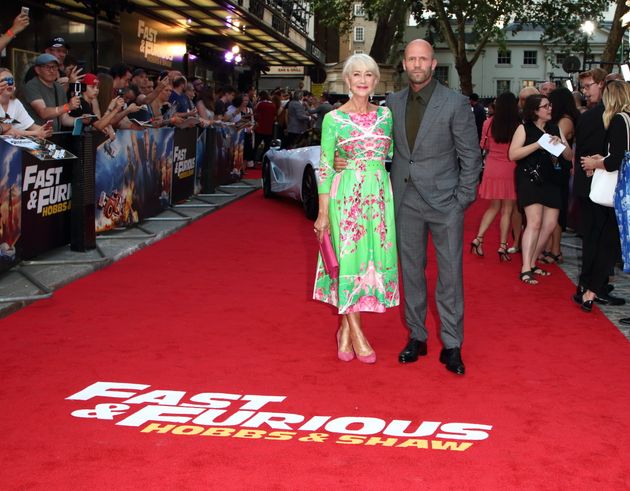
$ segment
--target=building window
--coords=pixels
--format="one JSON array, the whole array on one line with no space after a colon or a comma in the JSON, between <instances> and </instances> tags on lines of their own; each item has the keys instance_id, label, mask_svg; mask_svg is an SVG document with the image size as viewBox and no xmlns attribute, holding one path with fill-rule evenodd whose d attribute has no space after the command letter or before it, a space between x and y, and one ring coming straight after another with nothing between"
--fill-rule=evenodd
<instances>
[{"instance_id":1,"label":"building window","mask_svg":"<svg viewBox=\"0 0 630 491\"><path fill-rule=\"evenodd\" d=\"M360 26L356 26L354 29L354 41L357 42L364 42L364 27Z\"/></svg>"},{"instance_id":2,"label":"building window","mask_svg":"<svg viewBox=\"0 0 630 491\"><path fill-rule=\"evenodd\" d=\"M354 50L354 54L363 54L364 52L364 50L360 49L356 49L358 50Z\"/></svg>"},{"instance_id":3,"label":"building window","mask_svg":"<svg viewBox=\"0 0 630 491\"><path fill-rule=\"evenodd\" d=\"M510 49L505 51L499 51L498 53L497 60L497 64L511 64L511 53Z\"/></svg>"},{"instance_id":4,"label":"building window","mask_svg":"<svg viewBox=\"0 0 630 491\"><path fill-rule=\"evenodd\" d=\"M436 68L434 72L434 76L437 80L443 84L448 86L449 76L448 78L449 72L449 67L447 66L436 66Z\"/></svg>"},{"instance_id":5,"label":"building window","mask_svg":"<svg viewBox=\"0 0 630 491\"><path fill-rule=\"evenodd\" d=\"M536 81L532 80L523 80L522 83L522 88L529 87L535 87L536 85Z\"/></svg>"},{"instance_id":6,"label":"building window","mask_svg":"<svg viewBox=\"0 0 630 491\"><path fill-rule=\"evenodd\" d=\"M357 17L363 17L365 16L365 12L362 3L355 3L354 6L354 16Z\"/></svg>"},{"instance_id":7,"label":"building window","mask_svg":"<svg viewBox=\"0 0 630 491\"><path fill-rule=\"evenodd\" d=\"M537 51L533 50L525 50L524 53L523 60L523 64L526 65L536 65L537 63Z\"/></svg>"},{"instance_id":8,"label":"building window","mask_svg":"<svg viewBox=\"0 0 630 491\"><path fill-rule=\"evenodd\" d=\"M561 66L564 62L565 58L566 60L567 54L565 53L561 54L557 54L556 57L556 65Z\"/></svg>"},{"instance_id":9,"label":"building window","mask_svg":"<svg viewBox=\"0 0 630 491\"><path fill-rule=\"evenodd\" d=\"M503 93L512 91L511 90L511 80L498 80L496 81L497 91L497 96L502 94Z\"/></svg>"}]
</instances>

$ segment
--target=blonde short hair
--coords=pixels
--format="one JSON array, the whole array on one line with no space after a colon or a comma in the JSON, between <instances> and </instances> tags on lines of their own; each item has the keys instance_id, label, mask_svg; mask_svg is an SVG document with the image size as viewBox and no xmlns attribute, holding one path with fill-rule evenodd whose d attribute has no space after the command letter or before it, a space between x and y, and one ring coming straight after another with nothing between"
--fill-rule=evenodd
<instances>
[{"instance_id":1,"label":"blonde short hair","mask_svg":"<svg viewBox=\"0 0 630 491\"><path fill-rule=\"evenodd\" d=\"M377 82L380 80L380 71L377 63L372 57L366 54L354 54L347 59L342 70L342 77L344 81L348 79L353 71L358 68L362 68L373 73Z\"/></svg>"}]
</instances>

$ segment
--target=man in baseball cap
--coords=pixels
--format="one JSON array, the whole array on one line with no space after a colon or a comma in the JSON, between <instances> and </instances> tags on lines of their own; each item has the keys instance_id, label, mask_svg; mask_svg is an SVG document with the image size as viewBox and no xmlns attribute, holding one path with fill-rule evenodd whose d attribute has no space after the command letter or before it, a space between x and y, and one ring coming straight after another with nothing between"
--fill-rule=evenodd
<instances>
[{"instance_id":1,"label":"man in baseball cap","mask_svg":"<svg viewBox=\"0 0 630 491\"><path fill-rule=\"evenodd\" d=\"M46 53L43 53L36 57L35 62L35 66L39 66L51 64L56 64L58 68L60 64L58 60L54 55Z\"/></svg>"},{"instance_id":2,"label":"man in baseball cap","mask_svg":"<svg viewBox=\"0 0 630 491\"><path fill-rule=\"evenodd\" d=\"M61 66L64 66L64 61L69 49L69 47L63 37L53 37L49 42L46 47L45 52L53 55L58 59Z\"/></svg>"},{"instance_id":3,"label":"man in baseball cap","mask_svg":"<svg viewBox=\"0 0 630 491\"><path fill-rule=\"evenodd\" d=\"M98 86L100 82L98 78L95 74L91 73L86 73L82 81L83 84L87 86Z\"/></svg>"},{"instance_id":4,"label":"man in baseball cap","mask_svg":"<svg viewBox=\"0 0 630 491\"><path fill-rule=\"evenodd\" d=\"M68 100L67 95L67 89L58 82L60 63L56 57L49 53L42 53L36 57L33 68L35 76L25 84L22 96L22 101L29 114L36 124L42 126L51 120L53 126L53 131L60 131L63 126L72 127L75 119L67 114L80 106L80 98L75 95Z\"/></svg>"},{"instance_id":5,"label":"man in baseball cap","mask_svg":"<svg viewBox=\"0 0 630 491\"><path fill-rule=\"evenodd\" d=\"M76 75L73 80L69 80L67 75L63 72L64 62L67 55L69 47L64 38L58 36L49 40L45 49L45 53L54 56L57 60L59 65L60 71L59 70L60 83L65 86L67 91L69 81L73 82L77 79ZM24 82L26 83L30 81L35 75L34 69L31 67L25 75Z\"/></svg>"}]
</instances>

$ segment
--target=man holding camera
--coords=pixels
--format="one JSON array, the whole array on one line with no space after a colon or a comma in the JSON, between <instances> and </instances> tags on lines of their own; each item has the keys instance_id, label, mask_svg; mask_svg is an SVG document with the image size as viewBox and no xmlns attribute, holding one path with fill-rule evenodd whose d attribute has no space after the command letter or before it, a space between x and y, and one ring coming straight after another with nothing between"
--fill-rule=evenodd
<instances>
[{"instance_id":1,"label":"man holding camera","mask_svg":"<svg viewBox=\"0 0 630 491\"><path fill-rule=\"evenodd\" d=\"M38 125L52 124L53 131L60 131L63 126L73 127L75 119L67 114L80 106L80 98L75 95L68 100L63 86L56 81L59 75L59 60L51 54L45 53L40 55L36 58L34 68L36 76L25 85L22 101L29 114Z\"/></svg>"}]
</instances>

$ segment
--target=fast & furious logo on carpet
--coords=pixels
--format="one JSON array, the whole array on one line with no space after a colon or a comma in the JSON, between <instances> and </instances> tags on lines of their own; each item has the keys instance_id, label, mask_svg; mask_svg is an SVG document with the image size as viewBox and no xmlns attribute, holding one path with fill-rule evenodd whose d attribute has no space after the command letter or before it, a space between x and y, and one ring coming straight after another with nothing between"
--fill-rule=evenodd
<instances>
[{"instance_id":1,"label":"fast & furious logo on carpet","mask_svg":"<svg viewBox=\"0 0 630 491\"><path fill-rule=\"evenodd\" d=\"M206 392L189 395L184 391L155 389L147 390L152 386L144 384L113 382L96 382L65 399L73 401L98 401L89 408L76 409L71 413L73 417L115 421L115 425L140 428L140 432L189 436L195 436L309 442L438 450L465 451L472 447L473 443L487 439L492 426L483 424L433 421L387 420L375 417L347 416L310 416L276 411L274 405L284 402L287 396L241 394Z\"/></svg>"}]
</instances>

